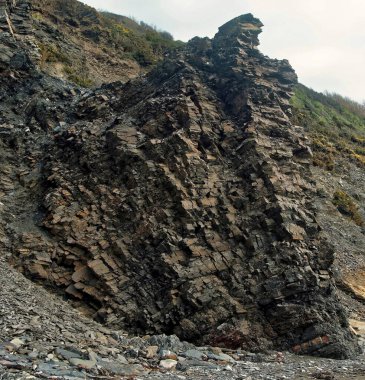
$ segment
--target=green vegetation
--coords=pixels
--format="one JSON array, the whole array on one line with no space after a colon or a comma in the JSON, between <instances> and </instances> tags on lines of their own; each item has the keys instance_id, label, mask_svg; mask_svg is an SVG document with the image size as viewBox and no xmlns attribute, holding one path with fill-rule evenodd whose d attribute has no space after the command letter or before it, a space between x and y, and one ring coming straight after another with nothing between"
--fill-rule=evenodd
<instances>
[{"instance_id":1,"label":"green vegetation","mask_svg":"<svg viewBox=\"0 0 365 380\"><path fill-rule=\"evenodd\" d=\"M39 46L41 58L41 62L40 64L41 68L44 68L45 64L48 63L53 63L57 62L64 63L69 63L69 58L62 52L60 50L56 45L52 44L47 45L40 43Z\"/></svg>"},{"instance_id":2,"label":"green vegetation","mask_svg":"<svg viewBox=\"0 0 365 380\"><path fill-rule=\"evenodd\" d=\"M57 26L66 25L71 26L73 35L78 34L101 46L115 49L122 56L137 60L140 65L145 66L153 65L162 58L167 51L183 45L182 41L175 41L170 33L158 30L154 27L142 22L139 23L127 17L113 14L108 12L98 12L93 8L74 0L37 0L36 2L43 11L46 9L54 22L56 22ZM37 18L39 21L40 17L38 14ZM37 15L37 11L32 14Z\"/></svg>"},{"instance_id":3,"label":"green vegetation","mask_svg":"<svg viewBox=\"0 0 365 380\"><path fill-rule=\"evenodd\" d=\"M81 2L73 0L33 0L32 18L41 28L54 31L50 34L55 40L38 41L41 56L40 63L41 69L54 75L59 75L79 85L88 87L106 81L110 73L113 80L117 80L121 72L120 65L132 68L125 75L131 77L147 71L161 60L166 53L183 45L182 41L175 41L170 33L158 29L143 22L138 22L130 18L106 12L100 12Z\"/></svg>"},{"instance_id":4,"label":"green vegetation","mask_svg":"<svg viewBox=\"0 0 365 380\"><path fill-rule=\"evenodd\" d=\"M50 45L43 44L39 44L40 54L40 65L41 69L44 69L46 64L59 63L63 64L63 71L66 75L68 80L82 87L91 87L93 83L91 79L87 75L86 71L79 68L75 67L67 56L54 44L48 44Z\"/></svg>"},{"instance_id":5,"label":"green vegetation","mask_svg":"<svg viewBox=\"0 0 365 380\"><path fill-rule=\"evenodd\" d=\"M93 81L88 77L86 73L81 70L75 70L72 66L66 65L64 68L64 72L67 76L68 80L69 80L78 85L85 88L90 87L93 85Z\"/></svg>"},{"instance_id":6,"label":"green vegetation","mask_svg":"<svg viewBox=\"0 0 365 380\"><path fill-rule=\"evenodd\" d=\"M31 16L33 19L41 22L45 20L44 19L43 15L39 12L31 12Z\"/></svg>"},{"instance_id":7,"label":"green vegetation","mask_svg":"<svg viewBox=\"0 0 365 380\"><path fill-rule=\"evenodd\" d=\"M165 31L161 31L143 22L138 22L127 17L113 14L108 12L101 12L101 18L102 22L108 32L109 41L115 48L120 49L137 61L141 66L149 66L157 63L166 52L184 45L182 41L174 41L173 36L169 33Z\"/></svg>"},{"instance_id":8,"label":"green vegetation","mask_svg":"<svg viewBox=\"0 0 365 380\"><path fill-rule=\"evenodd\" d=\"M334 194L333 199L333 203L341 213L347 216L354 221L357 225L361 226L365 226L365 223L359 211L359 208L352 198L345 192L341 190L337 190Z\"/></svg>"},{"instance_id":9,"label":"green vegetation","mask_svg":"<svg viewBox=\"0 0 365 380\"><path fill-rule=\"evenodd\" d=\"M333 170L337 159L341 157L345 157L350 159L360 166L365 166L365 106L337 94L327 94L318 93L302 85L298 85L291 101L293 108L293 122L305 128L312 140L314 157L313 164L329 170Z\"/></svg>"}]
</instances>

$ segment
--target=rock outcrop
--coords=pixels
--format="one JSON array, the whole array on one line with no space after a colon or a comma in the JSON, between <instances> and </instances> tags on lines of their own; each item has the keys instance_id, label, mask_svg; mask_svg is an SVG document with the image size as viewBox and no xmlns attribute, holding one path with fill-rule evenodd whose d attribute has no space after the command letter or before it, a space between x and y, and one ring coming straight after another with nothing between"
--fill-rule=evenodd
<instances>
[{"instance_id":1,"label":"rock outcrop","mask_svg":"<svg viewBox=\"0 0 365 380\"><path fill-rule=\"evenodd\" d=\"M297 353L343 358L357 353L356 339L348 327L345 313L335 294L331 274L334 252L321 234L311 202L315 188L309 169L311 152L302 128L291 124L289 100L297 77L288 62L269 59L257 50L262 23L250 14L236 18L223 26L212 40L195 38L146 76L124 84L114 83L78 97L76 89L56 81L45 83L23 114L24 121L17 129L30 127L27 152L18 149L18 155L29 158L23 169L14 165L7 171L16 170L21 191L25 193L18 222L9 222L3 241L4 248L12 252L11 262L25 274L57 288L92 309L95 317L109 325L137 333L169 333L190 341L234 348L257 350L273 348L290 349ZM4 192L9 210L17 200L12 189ZM31 151L32 144L43 146L35 153ZM30 204L31 213L23 211ZM6 149L15 149L14 142Z\"/></svg>"}]
</instances>

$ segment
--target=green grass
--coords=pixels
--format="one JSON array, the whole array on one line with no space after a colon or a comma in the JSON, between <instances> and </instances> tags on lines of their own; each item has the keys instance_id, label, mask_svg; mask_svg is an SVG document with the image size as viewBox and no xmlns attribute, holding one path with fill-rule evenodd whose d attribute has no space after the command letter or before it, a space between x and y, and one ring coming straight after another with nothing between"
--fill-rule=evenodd
<instances>
[{"instance_id":1,"label":"green grass","mask_svg":"<svg viewBox=\"0 0 365 380\"><path fill-rule=\"evenodd\" d=\"M42 0L47 4L56 18L58 18L60 23L67 24L72 20L77 27L73 27L73 33L78 33L102 46L114 49L122 56L135 58L141 66L148 66L156 64L163 56L169 50L179 47L182 43L179 41L175 41L170 33L159 30L143 22L138 23L134 20L127 17L118 15L108 12L100 12L80 2L72 0Z\"/></svg>"},{"instance_id":2,"label":"green grass","mask_svg":"<svg viewBox=\"0 0 365 380\"><path fill-rule=\"evenodd\" d=\"M139 23L132 19L123 16L117 15L107 12L102 12L100 15L102 24L108 33L109 43L129 54L142 66L150 66L155 64L162 59L163 55L170 50L175 49L183 45L183 42L174 40L172 35L165 31L160 31L153 27L143 22Z\"/></svg>"},{"instance_id":3,"label":"green grass","mask_svg":"<svg viewBox=\"0 0 365 380\"><path fill-rule=\"evenodd\" d=\"M60 63L64 66L64 72L69 80L79 85L89 87L96 80L80 74L82 72L84 55L82 50L86 45L89 53L95 46L95 51L101 51L109 56L122 60L135 60L145 72L162 60L166 53L183 45L182 41L175 41L171 34L142 22L138 22L130 18L106 12L101 12L81 2L73 0L34 0L32 16L35 24L39 23L55 29L80 48L80 54L69 48L64 43L39 41L39 45L41 58L40 63L41 68L46 70L53 65Z\"/></svg>"},{"instance_id":4,"label":"green grass","mask_svg":"<svg viewBox=\"0 0 365 380\"><path fill-rule=\"evenodd\" d=\"M345 157L350 159L360 166L365 166L365 107L349 99L336 94L326 94L318 93L302 85L298 85L294 95L291 100L293 108L293 122L304 127L311 138L313 143L314 158L313 163L318 166L331 170L335 167L336 161L339 157Z\"/></svg>"}]
</instances>

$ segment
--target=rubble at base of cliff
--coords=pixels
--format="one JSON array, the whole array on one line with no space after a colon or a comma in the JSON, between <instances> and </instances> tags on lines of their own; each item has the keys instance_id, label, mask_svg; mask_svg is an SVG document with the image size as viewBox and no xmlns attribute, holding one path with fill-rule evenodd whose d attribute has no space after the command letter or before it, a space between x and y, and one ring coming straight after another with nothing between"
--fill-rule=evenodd
<instances>
[{"instance_id":1,"label":"rubble at base of cliff","mask_svg":"<svg viewBox=\"0 0 365 380\"><path fill-rule=\"evenodd\" d=\"M44 288L31 282L6 264L0 259L0 376L1 380L62 379L164 379L168 380L189 379L212 379L216 380L235 379L263 379L267 380L292 379L360 379L365 372L365 362L362 355L355 360L332 360L298 356L292 353L274 351L263 353L253 353L239 349L232 350L215 347L198 347L180 340L175 336L160 335L156 336L130 337L122 331L108 329L87 318L73 308L69 302L62 301L58 296L51 294Z\"/></svg>"}]
</instances>

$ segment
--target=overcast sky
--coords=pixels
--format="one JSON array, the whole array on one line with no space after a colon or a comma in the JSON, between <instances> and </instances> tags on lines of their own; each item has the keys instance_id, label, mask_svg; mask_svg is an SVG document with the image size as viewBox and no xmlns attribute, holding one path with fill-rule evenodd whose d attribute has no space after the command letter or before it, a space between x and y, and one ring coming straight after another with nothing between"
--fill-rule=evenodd
<instances>
[{"instance_id":1,"label":"overcast sky","mask_svg":"<svg viewBox=\"0 0 365 380\"><path fill-rule=\"evenodd\" d=\"M261 51L273 58L287 58L297 72L302 83L319 91L327 90L334 91L359 101L365 101L365 0L201 0L82 0L86 3L98 9L108 10L122 15L131 16L156 26L173 34L175 38L186 41L195 36L213 36L219 26L238 15L251 12L265 24L261 39Z\"/></svg>"}]
</instances>

